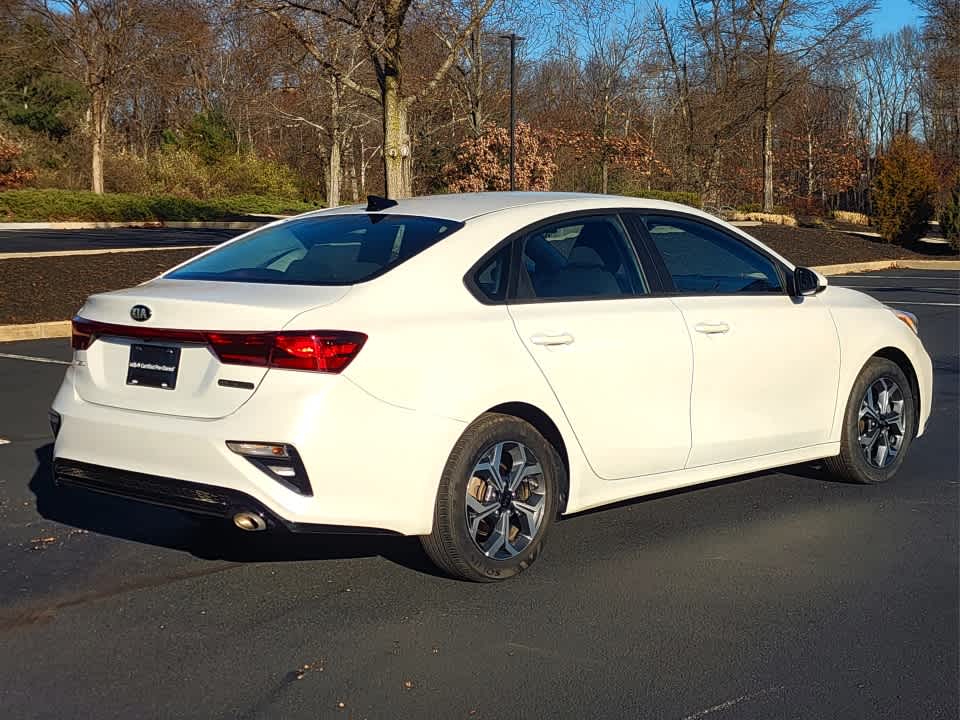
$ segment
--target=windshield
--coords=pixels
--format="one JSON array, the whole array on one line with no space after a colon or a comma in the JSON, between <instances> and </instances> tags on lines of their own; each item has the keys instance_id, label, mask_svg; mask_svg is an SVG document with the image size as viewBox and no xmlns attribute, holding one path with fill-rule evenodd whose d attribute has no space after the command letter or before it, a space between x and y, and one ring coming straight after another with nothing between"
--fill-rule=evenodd
<instances>
[{"instance_id":1,"label":"windshield","mask_svg":"<svg viewBox=\"0 0 960 720\"><path fill-rule=\"evenodd\" d=\"M206 280L305 285L344 285L362 282L384 273L461 228L463 224L452 221L421 217L383 214L350 214L307 217L257 231L242 239L224 246L165 275L169 279Z\"/></svg>"}]
</instances>

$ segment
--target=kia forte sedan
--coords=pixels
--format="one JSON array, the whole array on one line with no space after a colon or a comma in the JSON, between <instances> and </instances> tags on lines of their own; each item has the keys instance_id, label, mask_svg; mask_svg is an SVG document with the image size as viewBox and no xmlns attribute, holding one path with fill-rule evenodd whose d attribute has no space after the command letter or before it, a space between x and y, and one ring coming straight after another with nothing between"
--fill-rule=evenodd
<instances>
[{"instance_id":1,"label":"kia forte sedan","mask_svg":"<svg viewBox=\"0 0 960 720\"><path fill-rule=\"evenodd\" d=\"M899 470L914 438L922 434L931 411L931 362L918 336L917 319L793 264L735 227L690 207L651 200L558 193L483 193L392 201L371 197L368 205L311 213L268 225L223 244L138 287L91 296L73 322L74 359L50 411L56 437L54 470L57 483L232 520L241 530L359 531L421 536L425 551L440 568L456 577L485 582L515 576L535 561L556 518L620 500L819 458L837 478L864 483L886 482Z\"/></svg>"}]
</instances>

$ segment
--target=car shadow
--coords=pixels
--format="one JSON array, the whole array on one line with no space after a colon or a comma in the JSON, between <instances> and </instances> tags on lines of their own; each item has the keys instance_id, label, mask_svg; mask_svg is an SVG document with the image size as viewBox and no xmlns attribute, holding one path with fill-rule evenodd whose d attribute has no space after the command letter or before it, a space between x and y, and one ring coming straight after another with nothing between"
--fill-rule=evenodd
<instances>
[{"instance_id":1,"label":"car shadow","mask_svg":"<svg viewBox=\"0 0 960 720\"><path fill-rule=\"evenodd\" d=\"M198 558L243 563L305 561L381 557L409 569L437 576L441 574L426 557L416 537L349 534L299 534L280 529L256 533L238 531L229 521L190 516L176 510L88 491L56 486L52 478L53 443L49 443L35 450L37 465L28 487L35 494L37 511L45 519L80 529L121 539L187 552Z\"/></svg>"}]
</instances>

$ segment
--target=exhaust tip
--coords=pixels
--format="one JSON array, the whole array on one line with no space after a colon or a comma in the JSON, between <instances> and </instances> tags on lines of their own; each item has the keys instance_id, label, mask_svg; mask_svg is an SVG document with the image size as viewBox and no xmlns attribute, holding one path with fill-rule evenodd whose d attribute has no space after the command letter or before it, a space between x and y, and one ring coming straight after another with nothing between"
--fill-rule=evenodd
<instances>
[{"instance_id":1,"label":"exhaust tip","mask_svg":"<svg viewBox=\"0 0 960 720\"><path fill-rule=\"evenodd\" d=\"M247 532L253 532L265 530L267 526L264 519L260 514L251 512L238 512L233 517L233 521L236 527Z\"/></svg>"}]
</instances>

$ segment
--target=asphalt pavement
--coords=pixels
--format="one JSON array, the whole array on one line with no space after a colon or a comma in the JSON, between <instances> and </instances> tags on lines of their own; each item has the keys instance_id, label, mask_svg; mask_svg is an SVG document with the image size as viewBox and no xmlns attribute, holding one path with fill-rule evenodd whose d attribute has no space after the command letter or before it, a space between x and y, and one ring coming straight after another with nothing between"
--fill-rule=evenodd
<instances>
[{"instance_id":1,"label":"asphalt pavement","mask_svg":"<svg viewBox=\"0 0 960 720\"><path fill-rule=\"evenodd\" d=\"M105 232L101 230L38 230L22 231L0 230L0 253L13 253L88 250L126 248L145 248L191 246L196 245L216 245L241 234L240 230L151 228L118 228Z\"/></svg>"},{"instance_id":2,"label":"asphalt pavement","mask_svg":"<svg viewBox=\"0 0 960 720\"><path fill-rule=\"evenodd\" d=\"M831 278L916 313L935 366L935 404L927 435L917 440L896 480L872 488L829 481L811 464L651 497L566 519L555 525L545 554L520 579L496 585L472 585L436 576L412 539L253 535L195 524L176 512L52 488L49 478L51 447L46 412L70 354L65 340L1 344L0 353L40 357L52 363L0 357L0 436L12 442L0 448L0 705L10 718L673 718L683 720L734 718L957 718L960 627L958 528L960 521L960 366L960 276L910 270Z\"/></svg>"}]
</instances>

